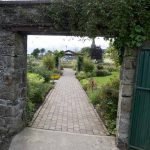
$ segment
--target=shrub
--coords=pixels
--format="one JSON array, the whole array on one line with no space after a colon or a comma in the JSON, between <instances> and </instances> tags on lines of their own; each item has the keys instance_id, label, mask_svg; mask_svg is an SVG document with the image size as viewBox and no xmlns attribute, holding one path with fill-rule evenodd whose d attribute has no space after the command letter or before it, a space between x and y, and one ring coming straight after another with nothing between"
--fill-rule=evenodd
<instances>
[{"instance_id":1,"label":"shrub","mask_svg":"<svg viewBox=\"0 0 150 150\"><path fill-rule=\"evenodd\" d=\"M119 70L119 67L117 67L113 64L109 63L104 63L103 65L105 69L106 69L110 72L114 72Z\"/></svg>"},{"instance_id":2,"label":"shrub","mask_svg":"<svg viewBox=\"0 0 150 150\"><path fill-rule=\"evenodd\" d=\"M86 75L88 78L93 76L93 72L87 72Z\"/></svg>"},{"instance_id":3,"label":"shrub","mask_svg":"<svg viewBox=\"0 0 150 150\"><path fill-rule=\"evenodd\" d=\"M85 84L82 84L84 89L86 89L88 95L91 102L96 108L97 111L107 128L110 134L115 134L116 123L117 113L118 102L119 90L119 79L117 78L113 78L115 79L110 79L112 80L98 89L93 90L90 88L89 87L89 80L84 81Z\"/></svg>"},{"instance_id":4,"label":"shrub","mask_svg":"<svg viewBox=\"0 0 150 150\"><path fill-rule=\"evenodd\" d=\"M35 57L28 55L27 58L27 68L28 72L33 72L34 68L38 66L39 66L39 59L38 61Z\"/></svg>"},{"instance_id":5,"label":"shrub","mask_svg":"<svg viewBox=\"0 0 150 150\"><path fill-rule=\"evenodd\" d=\"M44 79L45 82L49 82L50 80L51 71L50 71L46 68L43 66L38 66L34 67L34 69L32 71L32 73L35 73L41 75Z\"/></svg>"},{"instance_id":6,"label":"shrub","mask_svg":"<svg viewBox=\"0 0 150 150\"><path fill-rule=\"evenodd\" d=\"M99 93L97 97L97 98L99 102L97 104L96 108L109 131L110 133L114 134L115 132L116 125L117 111L118 104L119 88L119 79L117 78L113 79L109 82L109 83L105 85L100 88Z\"/></svg>"},{"instance_id":7,"label":"shrub","mask_svg":"<svg viewBox=\"0 0 150 150\"><path fill-rule=\"evenodd\" d=\"M99 94L99 90L98 89L93 91L91 92L92 91L88 91L88 95L92 104L95 106L98 104L99 104L99 99L98 98Z\"/></svg>"},{"instance_id":8,"label":"shrub","mask_svg":"<svg viewBox=\"0 0 150 150\"><path fill-rule=\"evenodd\" d=\"M82 71L83 67L83 57L81 56L79 56L77 62L77 69L79 72Z\"/></svg>"},{"instance_id":9,"label":"shrub","mask_svg":"<svg viewBox=\"0 0 150 150\"><path fill-rule=\"evenodd\" d=\"M49 77L53 80L58 80L60 78L60 74L53 74Z\"/></svg>"},{"instance_id":10,"label":"shrub","mask_svg":"<svg viewBox=\"0 0 150 150\"><path fill-rule=\"evenodd\" d=\"M84 79L88 77L87 76L85 72L81 71L79 73L78 71L76 78L77 76L78 80Z\"/></svg>"},{"instance_id":11,"label":"shrub","mask_svg":"<svg viewBox=\"0 0 150 150\"><path fill-rule=\"evenodd\" d=\"M114 72L119 71L117 70L119 69L114 66L106 66L105 69L106 69L110 72Z\"/></svg>"},{"instance_id":12,"label":"shrub","mask_svg":"<svg viewBox=\"0 0 150 150\"><path fill-rule=\"evenodd\" d=\"M99 76L97 77L102 76L106 76L111 75L111 72L107 71L109 70L103 69L101 70L96 70L95 74L96 72L96 76Z\"/></svg>"},{"instance_id":13,"label":"shrub","mask_svg":"<svg viewBox=\"0 0 150 150\"><path fill-rule=\"evenodd\" d=\"M89 59L85 59L84 62L83 69L86 73L89 72L93 72L94 68L94 66L93 62Z\"/></svg>"},{"instance_id":14,"label":"shrub","mask_svg":"<svg viewBox=\"0 0 150 150\"><path fill-rule=\"evenodd\" d=\"M52 55L48 54L44 56L42 60L44 66L49 70L55 69L54 68L55 64L54 57Z\"/></svg>"},{"instance_id":15,"label":"shrub","mask_svg":"<svg viewBox=\"0 0 150 150\"><path fill-rule=\"evenodd\" d=\"M88 89L88 83L86 83L82 85L83 88L86 92Z\"/></svg>"},{"instance_id":16,"label":"shrub","mask_svg":"<svg viewBox=\"0 0 150 150\"><path fill-rule=\"evenodd\" d=\"M57 69L53 69L52 74L57 74L62 75L64 73L62 71Z\"/></svg>"},{"instance_id":17,"label":"shrub","mask_svg":"<svg viewBox=\"0 0 150 150\"><path fill-rule=\"evenodd\" d=\"M102 64L98 64L97 67L98 70L104 69L104 66Z\"/></svg>"},{"instance_id":18,"label":"shrub","mask_svg":"<svg viewBox=\"0 0 150 150\"><path fill-rule=\"evenodd\" d=\"M27 124L31 119L32 121L32 118L34 114L35 110L35 104L33 103L28 99L27 101L26 108L26 118Z\"/></svg>"},{"instance_id":19,"label":"shrub","mask_svg":"<svg viewBox=\"0 0 150 150\"><path fill-rule=\"evenodd\" d=\"M31 102L35 103L39 103L43 102L44 97L50 88L51 86L50 84L44 83L44 78L41 76L37 74L33 73L28 73L28 97Z\"/></svg>"}]
</instances>

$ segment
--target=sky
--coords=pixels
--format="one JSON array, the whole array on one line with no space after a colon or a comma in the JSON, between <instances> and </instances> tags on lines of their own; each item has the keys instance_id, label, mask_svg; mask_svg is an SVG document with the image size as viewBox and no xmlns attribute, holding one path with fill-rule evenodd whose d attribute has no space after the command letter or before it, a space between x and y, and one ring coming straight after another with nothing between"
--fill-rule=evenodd
<instances>
[{"instance_id":1,"label":"sky","mask_svg":"<svg viewBox=\"0 0 150 150\"><path fill-rule=\"evenodd\" d=\"M28 54L29 54L36 48L40 48L38 49L45 48L47 50L52 50L50 51L59 50L66 50L79 51L81 48L86 47L90 47L92 43L92 40L87 37L81 38L82 37L66 36L45 36L29 35L28 37L27 46ZM102 49L106 49L109 45L109 41L105 41L104 38L100 37L97 37L95 40L96 46L100 46Z\"/></svg>"}]
</instances>

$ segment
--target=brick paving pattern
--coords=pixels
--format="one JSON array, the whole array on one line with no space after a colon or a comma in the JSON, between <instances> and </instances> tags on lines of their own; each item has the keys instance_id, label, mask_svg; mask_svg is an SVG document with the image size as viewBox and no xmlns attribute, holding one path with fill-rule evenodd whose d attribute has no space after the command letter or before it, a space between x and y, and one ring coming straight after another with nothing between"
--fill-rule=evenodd
<instances>
[{"instance_id":1,"label":"brick paving pattern","mask_svg":"<svg viewBox=\"0 0 150 150\"><path fill-rule=\"evenodd\" d=\"M105 130L102 122L95 111L91 104L90 104L87 96L85 92L82 88L78 80L75 78L74 71L70 69L64 69L64 73L62 77L57 82L55 87L52 92L48 95L47 101L43 104L42 108L34 121L33 120L32 127L35 128L57 131L76 133L86 134L93 135L106 135L106 130Z\"/></svg>"}]
</instances>

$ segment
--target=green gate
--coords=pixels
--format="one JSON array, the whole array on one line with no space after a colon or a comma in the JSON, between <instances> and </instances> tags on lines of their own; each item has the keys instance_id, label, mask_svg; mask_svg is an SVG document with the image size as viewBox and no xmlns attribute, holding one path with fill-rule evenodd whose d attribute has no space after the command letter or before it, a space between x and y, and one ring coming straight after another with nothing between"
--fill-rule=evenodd
<instances>
[{"instance_id":1,"label":"green gate","mask_svg":"<svg viewBox=\"0 0 150 150\"><path fill-rule=\"evenodd\" d=\"M129 146L129 150L150 150L150 48L146 48L141 50L138 59L138 64L137 69L136 82L134 95L134 99L132 113L131 122Z\"/></svg>"}]
</instances>

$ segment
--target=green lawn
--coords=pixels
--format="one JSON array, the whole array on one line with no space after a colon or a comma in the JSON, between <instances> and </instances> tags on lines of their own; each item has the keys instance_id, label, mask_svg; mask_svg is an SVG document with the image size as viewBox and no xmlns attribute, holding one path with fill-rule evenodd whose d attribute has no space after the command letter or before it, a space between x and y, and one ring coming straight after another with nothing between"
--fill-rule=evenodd
<instances>
[{"instance_id":1,"label":"green lawn","mask_svg":"<svg viewBox=\"0 0 150 150\"><path fill-rule=\"evenodd\" d=\"M111 80L111 78L118 77L119 76L119 72L112 72L112 75L107 76L103 77L93 77L93 78L96 82L97 85L100 86L105 84ZM83 85L88 83L90 78L86 78L88 79L84 79L79 82Z\"/></svg>"}]
</instances>

